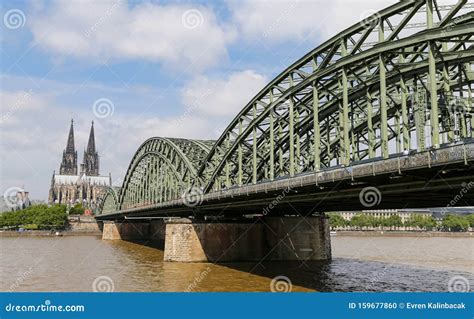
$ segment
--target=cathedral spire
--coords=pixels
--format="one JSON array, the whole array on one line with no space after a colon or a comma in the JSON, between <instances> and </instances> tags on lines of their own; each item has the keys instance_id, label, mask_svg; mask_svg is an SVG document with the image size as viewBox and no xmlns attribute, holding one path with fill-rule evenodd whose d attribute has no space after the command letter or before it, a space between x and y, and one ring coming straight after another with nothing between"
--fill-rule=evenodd
<instances>
[{"instance_id":1,"label":"cathedral spire","mask_svg":"<svg viewBox=\"0 0 474 319\"><path fill-rule=\"evenodd\" d=\"M84 157L82 166L84 174L91 176L99 176L99 157L95 147L94 121L92 121L89 138L86 150L84 153Z\"/></svg>"},{"instance_id":2,"label":"cathedral spire","mask_svg":"<svg viewBox=\"0 0 474 319\"><path fill-rule=\"evenodd\" d=\"M87 153L91 153L92 154L96 152L95 147L95 142L94 125L94 121L92 121L92 125L91 126L89 138L87 146Z\"/></svg>"},{"instance_id":3,"label":"cathedral spire","mask_svg":"<svg viewBox=\"0 0 474 319\"><path fill-rule=\"evenodd\" d=\"M62 161L60 165L60 175L77 175L77 151L75 151L74 140L74 135L73 118L71 121L66 148L63 153Z\"/></svg>"},{"instance_id":4,"label":"cathedral spire","mask_svg":"<svg viewBox=\"0 0 474 319\"><path fill-rule=\"evenodd\" d=\"M73 119L71 119L70 129L69 132L66 148L66 153L73 152L75 152L74 139L74 134Z\"/></svg>"}]
</instances>

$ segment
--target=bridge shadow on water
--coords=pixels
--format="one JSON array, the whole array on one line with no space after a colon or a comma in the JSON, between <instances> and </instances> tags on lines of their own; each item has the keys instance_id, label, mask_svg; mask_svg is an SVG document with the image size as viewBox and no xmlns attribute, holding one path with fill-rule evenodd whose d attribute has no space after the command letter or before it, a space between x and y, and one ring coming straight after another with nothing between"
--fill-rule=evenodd
<instances>
[{"instance_id":1,"label":"bridge shadow on water","mask_svg":"<svg viewBox=\"0 0 474 319\"><path fill-rule=\"evenodd\" d=\"M153 249L160 258L164 265L164 271L169 270L174 274L178 273L182 276L181 280L186 280L191 287L194 283L198 291L242 291L242 289L250 291L285 291L289 289L300 291L309 291L313 290L322 291L329 291L332 289L326 285L331 281L328 275L331 267L331 261L244 261L234 262L200 263L163 262L164 248L164 241L156 240L152 241L148 240L126 240L126 242L147 247ZM256 280L256 277L262 277L258 282L266 281L265 290L260 287L252 287L252 282ZM247 289L241 285L245 284L231 277L234 276L239 272L241 273L236 276L249 285ZM194 269L193 276L187 275L189 268ZM226 284L220 287L222 280L227 280ZM215 277L206 275L213 272L216 273ZM131 253L137 246L130 246ZM288 288L288 282L293 288ZM231 282L236 282L235 287Z\"/></svg>"},{"instance_id":2,"label":"bridge shadow on water","mask_svg":"<svg viewBox=\"0 0 474 319\"><path fill-rule=\"evenodd\" d=\"M312 290L323 291L328 290L327 284L329 279L327 273L331 266L331 261L262 261L259 262L218 263L218 265L234 269L240 271L259 276L266 277L272 281L269 287L269 291L284 291L288 290L288 282L293 286L297 286Z\"/></svg>"},{"instance_id":3,"label":"bridge shadow on water","mask_svg":"<svg viewBox=\"0 0 474 319\"><path fill-rule=\"evenodd\" d=\"M141 239L139 240L129 239L125 239L127 240L122 240L124 241L135 244L159 250L163 253L164 251L164 240L145 240Z\"/></svg>"}]
</instances>

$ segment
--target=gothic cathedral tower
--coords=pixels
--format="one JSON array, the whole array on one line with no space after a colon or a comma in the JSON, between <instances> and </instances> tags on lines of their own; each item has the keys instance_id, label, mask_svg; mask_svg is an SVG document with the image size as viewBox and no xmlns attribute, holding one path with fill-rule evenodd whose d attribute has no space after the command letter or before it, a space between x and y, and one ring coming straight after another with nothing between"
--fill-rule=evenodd
<instances>
[{"instance_id":1,"label":"gothic cathedral tower","mask_svg":"<svg viewBox=\"0 0 474 319\"><path fill-rule=\"evenodd\" d=\"M86 151L84 152L83 163L81 166L82 173L84 173L88 176L99 176L99 156L97 150L96 152L95 143L94 127L94 123L92 120L92 124Z\"/></svg>"},{"instance_id":2,"label":"gothic cathedral tower","mask_svg":"<svg viewBox=\"0 0 474 319\"><path fill-rule=\"evenodd\" d=\"M66 148L63 153L59 174L53 173L49 195L49 203L72 205L80 204L85 208L93 210L97 208L101 195L105 189L112 186L111 175L103 176L99 176L99 156L95 144L94 124L92 121L88 143L84 153L83 163L80 166L80 172L78 175L77 158L77 152L74 145L74 133L73 122L72 119L68 138Z\"/></svg>"},{"instance_id":3,"label":"gothic cathedral tower","mask_svg":"<svg viewBox=\"0 0 474 319\"><path fill-rule=\"evenodd\" d=\"M60 165L60 175L77 175L77 151L75 151L74 140L74 133L73 120L71 120L71 123L67 143L66 148L63 153L62 161Z\"/></svg>"}]
</instances>

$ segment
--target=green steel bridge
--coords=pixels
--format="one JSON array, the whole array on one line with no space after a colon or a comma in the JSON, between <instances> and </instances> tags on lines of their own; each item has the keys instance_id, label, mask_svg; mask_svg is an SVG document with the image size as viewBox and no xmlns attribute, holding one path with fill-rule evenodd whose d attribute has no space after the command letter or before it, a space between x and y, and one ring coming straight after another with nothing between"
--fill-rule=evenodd
<instances>
[{"instance_id":1,"label":"green steel bridge","mask_svg":"<svg viewBox=\"0 0 474 319\"><path fill-rule=\"evenodd\" d=\"M388 7L341 32L317 47L287 68L258 93L235 117L216 141L153 137L143 143L132 158L121 187L109 189L103 196L98 219L144 218L154 216L197 216L227 214L293 214L297 211L313 212L337 209L425 207L473 205L474 181L474 119L473 92L474 70L474 4L464 0L441 6L434 0L405 0Z\"/></svg>"}]
</instances>

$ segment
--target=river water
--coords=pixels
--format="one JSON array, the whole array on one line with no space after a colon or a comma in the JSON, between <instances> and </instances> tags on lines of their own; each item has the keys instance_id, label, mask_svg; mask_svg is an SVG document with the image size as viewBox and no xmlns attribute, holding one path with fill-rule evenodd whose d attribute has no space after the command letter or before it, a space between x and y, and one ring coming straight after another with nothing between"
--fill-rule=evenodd
<instances>
[{"instance_id":1,"label":"river water","mask_svg":"<svg viewBox=\"0 0 474 319\"><path fill-rule=\"evenodd\" d=\"M332 262L280 262L215 264L197 263L179 263L163 262L163 250L126 241L103 241L97 236L66 236L53 238L43 237L14 237L0 238L0 291L7 291L225 291L263 291L280 290L305 291L448 291L448 283L453 278L465 278L461 285L474 287L474 238L426 237L352 237L336 236L332 237L333 258ZM276 277L287 282L271 282Z\"/></svg>"}]
</instances>

